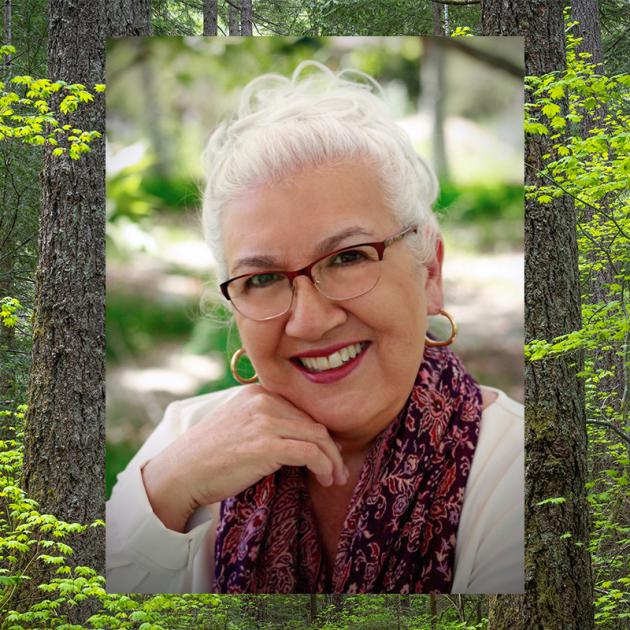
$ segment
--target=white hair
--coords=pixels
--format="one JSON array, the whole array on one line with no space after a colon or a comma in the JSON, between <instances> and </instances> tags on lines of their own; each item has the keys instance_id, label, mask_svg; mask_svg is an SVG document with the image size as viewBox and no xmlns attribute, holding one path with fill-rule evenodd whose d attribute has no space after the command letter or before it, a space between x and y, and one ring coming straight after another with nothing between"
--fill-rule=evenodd
<instances>
[{"instance_id":1,"label":"white hair","mask_svg":"<svg viewBox=\"0 0 630 630\"><path fill-rule=\"evenodd\" d=\"M403 228L417 223L419 237L406 239L421 264L433 258L438 229L431 207L437 196L438 186L434 172L415 151L409 137L395 122L385 102L383 90L371 76L355 70L346 70L336 73L318 62L304 61L297 66L290 79L277 74L266 74L250 82L243 90L238 108L233 118L224 122L212 133L204 154L206 178L202 218L204 235L217 261L221 281L228 278L221 232L221 214L225 205L256 186L279 182L303 169L356 161L372 167L382 186L386 205Z\"/></svg>"}]
</instances>

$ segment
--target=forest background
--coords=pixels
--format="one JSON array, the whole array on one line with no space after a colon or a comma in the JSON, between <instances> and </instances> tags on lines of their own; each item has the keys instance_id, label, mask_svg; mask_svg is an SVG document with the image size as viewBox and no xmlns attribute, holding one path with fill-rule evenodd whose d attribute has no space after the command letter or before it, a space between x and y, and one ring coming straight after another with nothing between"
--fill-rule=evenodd
<instances>
[{"instance_id":1,"label":"forest background","mask_svg":"<svg viewBox=\"0 0 630 630\"><path fill-rule=\"evenodd\" d=\"M216 627L420 628L425 627L559 628L628 627L628 511L627 341L629 131L627 112L628 11L625 1L575 2L563 19L561 3L492 1L404 2L367 3L358 0L315 2L132 2L5 2L3 17L3 47L0 104L1 183L0 256L2 428L0 546L0 606L6 627ZM254 597L106 595L103 584L104 315L105 243L104 162L104 35L214 34L215 29L235 35L282 33L307 38L325 35L389 35L405 33L524 35L527 80L525 158L526 163L525 280L527 495L526 595L521 597L447 596L260 596ZM449 39L448 44L472 55L464 39Z\"/></svg>"}]
</instances>

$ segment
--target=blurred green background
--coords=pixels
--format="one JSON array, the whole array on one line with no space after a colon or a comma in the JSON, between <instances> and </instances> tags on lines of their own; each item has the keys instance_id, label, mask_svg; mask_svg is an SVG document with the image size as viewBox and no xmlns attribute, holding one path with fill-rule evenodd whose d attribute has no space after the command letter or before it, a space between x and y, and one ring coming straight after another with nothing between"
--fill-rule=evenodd
<instances>
[{"instance_id":1,"label":"blurred green background","mask_svg":"<svg viewBox=\"0 0 630 630\"><path fill-rule=\"evenodd\" d=\"M228 369L229 356L238 345L237 330L206 315L214 305L201 302L215 281L213 260L201 237L198 208L203 178L200 155L213 128L236 105L241 87L264 71L288 75L303 59L315 59L334 69L350 67L366 71L379 81L399 122L410 135L419 153L431 161L440 178L441 194L436 206L446 242L445 277L446 305L461 327L455 348L478 381L501 388L518 400L523 400L523 184L522 81L500 68L493 58L522 64L522 38L463 38L464 51L452 47L439 38L402 37L250 38L155 37L108 39L107 70L107 482L108 494L115 478L161 418L166 405L173 400L236 385Z\"/></svg>"}]
</instances>

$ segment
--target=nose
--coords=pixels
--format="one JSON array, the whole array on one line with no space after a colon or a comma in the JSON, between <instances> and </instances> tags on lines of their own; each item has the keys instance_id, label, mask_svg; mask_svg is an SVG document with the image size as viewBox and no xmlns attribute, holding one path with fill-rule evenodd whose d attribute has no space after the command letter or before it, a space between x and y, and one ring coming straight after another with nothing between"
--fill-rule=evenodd
<instances>
[{"instance_id":1,"label":"nose","mask_svg":"<svg viewBox=\"0 0 630 630\"><path fill-rule=\"evenodd\" d=\"M309 341L315 341L321 339L327 332L344 323L347 318L347 313L340 302L332 301L322 295L308 278L302 276L294 279L294 295L289 317L285 326L285 331L288 336Z\"/></svg>"}]
</instances>

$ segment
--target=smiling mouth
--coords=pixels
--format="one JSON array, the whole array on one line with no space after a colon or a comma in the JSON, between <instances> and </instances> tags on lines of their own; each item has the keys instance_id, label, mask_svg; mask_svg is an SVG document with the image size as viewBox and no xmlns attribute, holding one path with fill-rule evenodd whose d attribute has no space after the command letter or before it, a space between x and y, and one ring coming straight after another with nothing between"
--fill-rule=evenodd
<instances>
[{"instance_id":1,"label":"smiling mouth","mask_svg":"<svg viewBox=\"0 0 630 630\"><path fill-rule=\"evenodd\" d=\"M291 360L310 373L319 373L337 369L351 362L367 348L370 342L365 341L346 346L326 356L314 357L296 357Z\"/></svg>"}]
</instances>

